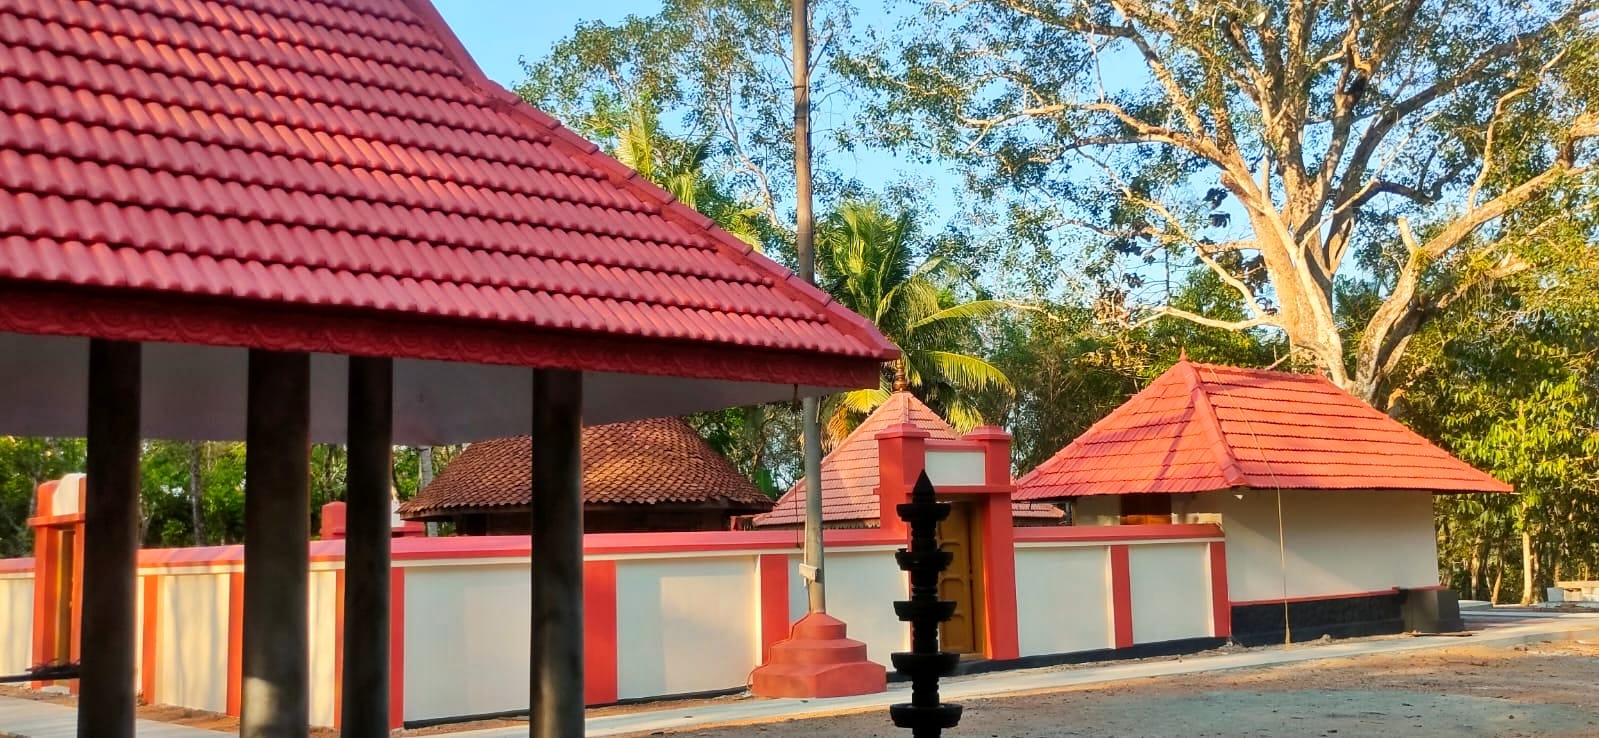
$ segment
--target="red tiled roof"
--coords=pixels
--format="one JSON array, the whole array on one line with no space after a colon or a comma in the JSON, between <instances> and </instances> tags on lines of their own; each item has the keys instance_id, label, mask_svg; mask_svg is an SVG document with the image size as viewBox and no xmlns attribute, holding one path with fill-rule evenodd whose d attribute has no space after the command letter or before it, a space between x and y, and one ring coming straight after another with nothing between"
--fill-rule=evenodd
<instances>
[{"instance_id":1,"label":"red tiled roof","mask_svg":"<svg viewBox=\"0 0 1599 738\"><path fill-rule=\"evenodd\" d=\"M1319 376L1198 364L1183 360L1018 482L1017 500L1045 500L1088 495L1154 493L1192 493L1236 488L1295 489L1406 489L1445 492L1509 492L1512 488L1460 461L1385 414L1378 411Z\"/></svg>"},{"instance_id":2,"label":"red tiled roof","mask_svg":"<svg viewBox=\"0 0 1599 738\"><path fill-rule=\"evenodd\" d=\"M683 421L672 417L588 427L582 431L583 496L585 504L665 504L710 505L744 513L768 510L773 504ZM408 519L445 516L468 510L477 512L503 508L528 508L531 501L531 437L523 436L472 443L419 494L399 507L400 514Z\"/></svg>"},{"instance_id":3,"label":"red tiled roof","mask_svg":"<svg viewBox=\"0 0 1599 738\"><path fill-rule=\"evenodd\" d=\"M852 382L872 381L878 362L898 354L876 329L502 88L486 79L426 0L0 0L0 213L0 304L0 329L127 338L460 360L394 320L432 320L446 337L453 326L515 328L520 349L471 357L485 363L522 363L543 339L597 334L628 338L644 357L663 347L787 353L845 361ZM118 296L130 307L84 302L106 314L38 320L16 304L40 295ZM722 359L695 362L692 356L635 371L713 377L748 374ZM598 350L587 356L550 349L538 361L571 368L623 369ZM396 334L378 348L364 343L332 318L372 319L356 334L387 328ZM278 319L286 309L319 333L251 330L256 320Z\"/></svg>"},{"instance_id":4,"label":"red tiled roof","mask_svg":"<svg viewBox=\"0 0 1599 738\"><path fill-rule=\"evenodd\" d=\"M958 440L960 435L930 408L909 392L896 392L866 419L823 459L821 465L823 513L824 523L878 520L880 509L875 489L879 483L878 444L875 435L897 424L908 422L929 433L931 440ZM754 517L754 526L801 525L804 521L806 492L803 479L780 498L771 512ZM1062 518L1063 511L1048 505L1017 502L1013 511L1016 518Z\"/></svg>"}]
</instances>

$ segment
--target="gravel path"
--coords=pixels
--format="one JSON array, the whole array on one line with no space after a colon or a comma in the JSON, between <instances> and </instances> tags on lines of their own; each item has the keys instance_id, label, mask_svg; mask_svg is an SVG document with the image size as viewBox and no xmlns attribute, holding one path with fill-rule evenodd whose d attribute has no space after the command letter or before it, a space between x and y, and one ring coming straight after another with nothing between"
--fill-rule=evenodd
<instances>
[{"instance_id":1,"label":"gravel path","mask_svg":"<svg viewBox=\"0 0 1599 738\"><path fill-rule=\"evenodd\" d=\"M1042 738L1102 736L1164 738L1263 736L1478 738L1521 736L1599 736L1599 644L1575 642L1501 649L1467 646L1419 654L1380 655L1192 676L1151 678L1088 688L970 702L960 727L946 733L947 737ZM673 733L680 738L730 738L734 736L801 736L805 738L908 738L908 732L893 728L883 710L856 715Z\"/></svg>"}]
</instances>

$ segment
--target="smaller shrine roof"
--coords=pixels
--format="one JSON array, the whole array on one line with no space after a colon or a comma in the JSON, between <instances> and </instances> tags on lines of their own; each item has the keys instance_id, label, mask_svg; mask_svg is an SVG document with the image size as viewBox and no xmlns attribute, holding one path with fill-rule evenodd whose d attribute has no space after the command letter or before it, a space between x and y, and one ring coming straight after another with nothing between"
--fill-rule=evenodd
<instances>
[{"instance_id":1,"label":"smaller shrine roof","mask_svg":"<svg viewBox=\"0 0 1599 738\"><path fill-rule=\"evenodd\" d=\"M931 440L958 440L961 436L934 411L910 393L901 391L895 393L865 420L822 460L823 523L873 521L879 518L879 501L875 490L879 480L877 433L899 424L908 422L929 433ZM771 512L754 517L753 524L758 527L803 524L806 497L803 479L779 499ZM1013 510L1015 518L1058 519L1065 516L1061 510L1045 504L1017 503Z\"/></svg>"},{"instance_id":2,"label":"smaller shrine roof","mask_svg":"<svg viewBox=\"0 0 1599 738\"><path fill-rule=\"evenodd\" d=\"M588 427L582 432L583 494L585 505L704 505L747 513L768 510L773 503L681 419L663 418ZM445 467L444 471L415 497L401 505L398 512L406 519L423 519L472 512L510 512L531 506L531 437L521 436L473 443Z\"/></svg>"},{"instance_id":3,"label":"smaller shrine roof","mask_svg":"<svg viewBox=\"0 0 1599 738\"><path fill-rule=\"evenodd\" d=\"M1319 376L1194 363L1185 358L1050 459L1019 480L1017 500L1047 500L1105 494L1191 493L1242 488L1339 490L1421 490L1445 493L1512 491L1511 487L1459 460L1410 429Z\"/></svg>"}]
</instances>

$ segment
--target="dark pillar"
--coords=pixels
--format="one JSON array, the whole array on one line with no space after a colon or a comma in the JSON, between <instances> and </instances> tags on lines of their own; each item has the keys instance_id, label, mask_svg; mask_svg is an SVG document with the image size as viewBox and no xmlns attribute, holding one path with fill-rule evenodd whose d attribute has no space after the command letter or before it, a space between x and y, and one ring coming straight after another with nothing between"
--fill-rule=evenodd
<instances>
[{"instance_id":1,"label":"dark pillar","mask_svg":"<svg viewBox=\"0 0 1599 738\"><path fill-rule=\"evenodd\" d=\"M274 738L306 735L309 722L307 600L309 524L309 355L250 350L248 378L244 562L244 589L241 738Z\"/></svg>"},{"instance_id":2,"label":"dark pillar","mask_svg":"<svg viewBox=\"0 0 1599 738\"><path fill-rule=\"evenodd\" d=\"M343 667L341 694L341 735L350 738L389 736L390 565L391 513L392 359L349 357L347 438L348 458L346 511Z\"/></svg>"},{"instance_id":3,"label":"dark pillar","mask_svg":"<svg viewBox=\"0 0 1599 738\"><path fill-rule=\"evenodd\" d=\"M536 738L568 738L584 734L584 693L581 465L580 461L582 373L568 370L535 370L533 378L532 461L532 628L530 733Z\"/></svg>"},{"instance_id":4,"label":"dark pillar","mask_svg":"<svg viewBox=\"0 0 1599 738\"><path fill-rule=\"evenodd\" d=\"M81 625L81 655L78 736L134 737L135 703L135 593L139 519L139 440L141 369L141 344L92 339L89 348L87 446Z\"/></svg>"}]
</instances>

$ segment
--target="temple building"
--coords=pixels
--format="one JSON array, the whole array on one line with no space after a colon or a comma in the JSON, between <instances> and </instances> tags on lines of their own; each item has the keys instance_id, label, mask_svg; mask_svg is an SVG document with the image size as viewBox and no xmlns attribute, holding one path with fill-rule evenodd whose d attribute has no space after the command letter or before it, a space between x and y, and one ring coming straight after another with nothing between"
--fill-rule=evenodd
<instances>
[{"instance_id":1,"label":"temple building","mask_svg":"<svg viewBox=\"0 0 1599 738\"><path fill-rule=\"evenodd\" d=\"M587 533L728 530L734 517L769 511L773 503L683 421L673 417L588 427L582 431L582 481L584 529ZM530 526L532 439L527 435L472 443L414 498L400 505L399 514L409 521L452 521L458 535L528 534Z\"/></svg>"}]
</instances>

